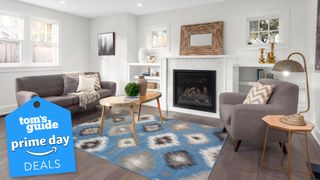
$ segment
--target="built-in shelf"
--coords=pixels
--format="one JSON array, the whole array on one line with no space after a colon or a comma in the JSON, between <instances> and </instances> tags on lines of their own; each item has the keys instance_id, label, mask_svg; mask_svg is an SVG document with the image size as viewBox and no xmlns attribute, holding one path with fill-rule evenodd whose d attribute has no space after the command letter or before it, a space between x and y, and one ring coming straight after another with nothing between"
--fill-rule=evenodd
<instances>
[{"instance_id":1,"label":"built-in shelf","mask_svg":"<svg viewBox=\"0 0 320 180\"><path fill-rule=\"evenodd\" d=\"M240 64L234 64L234 66L245 67L249 67L264 68L271 68L275 65L273 64L268 64L254 63L242 63Z\"/></svg>"},{"instance_id":2,"label":"built-in shelf","mask_svg":"<svg viewBox=\"0 0 320 180\"><path fill-rule=\"evenodd\" d=\"M160 63L128 63L129 66L148 66L153 67L151 66L156 66L160 67Z\"/></svg>"},{"instance_id":3,"label":"built-in shelf","mask_svg":"<svg viewBox=\"0 0 320 180\"><path fill-rule=\"evenodd\" d=\"M144 76L144 78L148 81L160 81L160 77L154 76ZM138 79L139 76L135 76L135 79Z\"/></svg>"}]
</instances>

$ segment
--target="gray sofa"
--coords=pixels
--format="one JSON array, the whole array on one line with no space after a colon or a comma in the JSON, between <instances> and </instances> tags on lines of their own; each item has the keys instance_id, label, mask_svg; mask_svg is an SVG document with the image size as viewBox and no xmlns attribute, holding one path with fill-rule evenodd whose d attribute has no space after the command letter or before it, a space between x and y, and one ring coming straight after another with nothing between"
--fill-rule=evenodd
<instances>
[{"instance_id":1,"label":"gray sofa","mask_svg":"<svg viewBox=\"0 0 320 180\"><path fill-rule=\"evenodd\" d=\"M299 89L297 85L288 82L266 79L258 81L262 84L267 84L269 85L274 84L275 86L273 93L270 98L267 104L258 105L254 104L242 104L247 94L241 93L224 93L220 94L220 107L219 105L220 118L226 130L233 139L237 140L237 144L235 148L235 152L237 152L241 142L245 140L250 141L263 142L264 136L265 136L266 126L262 119L265 115L291 115L297 113L298 101L299 93ZM284 136L284 142L287 142L287 135L280 131L270 129L268 139L268 141L281 143ZM282 150L286 153L286 148Z\"/></svg>"},{"instance_id":2,"label":"gray sofa","mask_svg":"<svg viewBox=\"0 0 320 180\"><path fill-rule=\"evenodd\" d=\"M64 74L56 74L58 75L53 75L33 76L17 78L16 81L16 97L18 106L20 106L32 98L36 96L40 96L42 98L68 109L73 113L84 111L95 108L98 104L98 100L94 103L88 105L86 109L79 107L79 97L75 95L63 95L64 89ZM101 99L109 96L114 96L116 92L116 83L107 81L100 81L101 87L102 89L97 91L99 94ZM84 74L93 74L93 72L87 72Z\"/></svg>"}]
</instances>

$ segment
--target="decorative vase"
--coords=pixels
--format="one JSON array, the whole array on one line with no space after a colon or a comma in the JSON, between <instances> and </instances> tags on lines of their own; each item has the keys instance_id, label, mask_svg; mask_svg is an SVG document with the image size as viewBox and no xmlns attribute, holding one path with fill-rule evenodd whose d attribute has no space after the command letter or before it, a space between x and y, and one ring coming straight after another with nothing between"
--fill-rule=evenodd
<instances>
[{"instance_id":1,"label":"decorative vase","mask_svg":"<svg viewBox=\"0 0 320 180\"><path fill-rule=\"evenodd\" d=\"M138 83L140 87L140 96L145 96L147 91L147 80L143 77L145 76L139 76L138 79Z\"/></svg>"},{"instance_id":2,"label":"decorative vase","mask_svg":"<svg viewBox=\"0 0 320 180\"><path fill-rule=\"evenodd\" d=\"M138 58L140 63L146 63L148 53L148 49L146 47L142 47L139 49Z\"/></svg>"}]
</instances>

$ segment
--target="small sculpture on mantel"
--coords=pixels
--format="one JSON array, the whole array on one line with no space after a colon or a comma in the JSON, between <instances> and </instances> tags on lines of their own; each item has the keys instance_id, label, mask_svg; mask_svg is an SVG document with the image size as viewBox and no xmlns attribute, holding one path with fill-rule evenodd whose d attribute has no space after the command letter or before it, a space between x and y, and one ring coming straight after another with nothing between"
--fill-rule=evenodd
<instances>
[{"instance_id":1,"label":"small sculpture on mantel","mask_svg":"<svg viewBox=\"0 0 320 180\"><path fill-rule=\"evenodd\" d=\"M264 48L261 48L260 51L261 55L260 56L259 63L263 64L267 62L265 62L264 53Z\"/></svg>"}]
</instances>

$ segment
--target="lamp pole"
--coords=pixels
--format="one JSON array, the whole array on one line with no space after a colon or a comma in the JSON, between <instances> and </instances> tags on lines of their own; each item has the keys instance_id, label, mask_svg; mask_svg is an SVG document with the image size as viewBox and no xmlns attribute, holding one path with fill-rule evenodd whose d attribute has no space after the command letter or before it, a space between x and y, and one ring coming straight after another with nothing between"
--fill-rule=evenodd
<instances>
[{"instance_id":1,"label":"lamp pole","mask_svg":"<svg viewBox=\"0 0 320 180\"><path fill-rule=\"evenodd\" d=\"M308 74L307 65L305 57L302 53L297 52L293 52L295 53L291 53L288 57L287 60L290 60L290 57L294 55L300 55L303 59L303 60L305 71L306 84L307 92L308 105L306 110L302 111L301 110L298 114L300 115L301 113L305 113L309 111L310 109L310 98L309 89Z\"/></svg>"}]
</instances>

